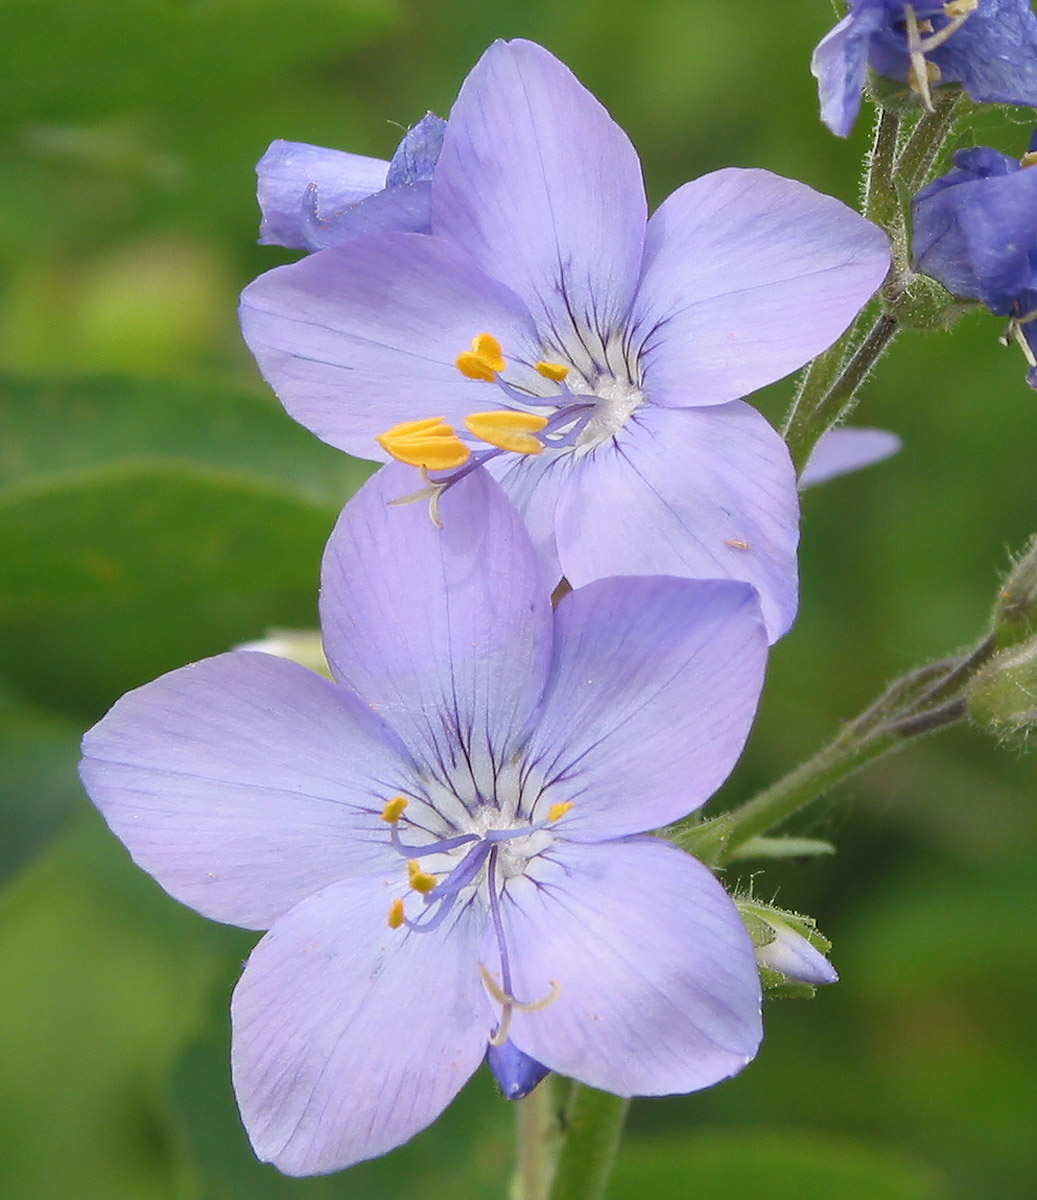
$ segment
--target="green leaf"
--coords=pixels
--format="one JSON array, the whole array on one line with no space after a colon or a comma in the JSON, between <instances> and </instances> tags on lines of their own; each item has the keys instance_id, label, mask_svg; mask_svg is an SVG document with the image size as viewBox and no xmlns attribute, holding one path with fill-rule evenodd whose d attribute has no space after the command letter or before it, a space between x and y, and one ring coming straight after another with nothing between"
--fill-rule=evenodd
<instances>
[{"instance_id":1,"label":"green leaf","mask_svg":"<svg viewBox=\"0 0 1037 1200\"><path fill-rule=\"evenodd\" d=\"M6 489L40 476L64 475L99 465L149 459L161 463L182 462L256 477L281 486L303 498L338 510L375 468L326 445L289 418L272 398L215 385L116 377L39 379L0 376L0 498Z\"/></svg>"},{"instance_id":2,"label":"green leaf","mask_svg":"<svg viewBox=\"0 0 1037 1200\"><path fill-rule=\"evenodd\" d=\"M168 900L130 861L96 816L78 826L0 898L0 955L4 964L4 985L0 992L0 1109L4 1114L4 1136L0 1145L0 1196L86 1200L180 1200L188 1193L189 1169L179 1152L164 1098L164 1079L178 1050L198 1033L204 1000L225 968L217 951L221 932Z\"/></svg>"},{"instance_id":3,"label":"green leaf","mask_svg":"<svg viewBox=\"0 0 1037 1200\"><path fill-rule=\"evenodd\" d=\"M728 861L732 862L750 859L775 859L794 858L805 859L835 854L836 850L833 844L825 840L799 837L773 836L758 836L748 840L731 853Z\"/></svg>"},{"instance_id":4,"label":"green leaf","mask_svg":"<svg viewBox=\"0 0 1037 1200\"><path fill-rule=\"evenodd\" d=\"M690 1139L632 1138L621 1149L608 1196L610 1200L688 1200L689 1196L712 1200L835 1200L938 1200L944 1194L932 1172L894 1152L819 1133L800 1130L700 1134Z\"/></svg>"},{"instance_id":5,"label":"green leaf","mask_svg":"<svg viewBox=\"0 0 1037 1200\"><path fill-rule=\"evenodd\" d=\"M135 381L96 380L83 382L9 383L0 391L0 559L6 565L0 583L0 670L22 695L36 702L93 718L121 693L175 667L262 636L271 628L314 627L320 555L341 505L373 468L323 444L292 421L272 402L246 395Z\"/></svg>"}]
</instances>

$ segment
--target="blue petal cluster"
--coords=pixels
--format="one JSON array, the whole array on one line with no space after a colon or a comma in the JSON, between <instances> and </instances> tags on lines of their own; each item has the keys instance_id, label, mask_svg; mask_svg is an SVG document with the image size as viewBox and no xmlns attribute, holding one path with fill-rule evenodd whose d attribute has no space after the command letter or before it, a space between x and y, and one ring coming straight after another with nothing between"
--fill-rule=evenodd
<instances>
[{"instance_id":1,"label":"blue petal cluster","mask_svg":"<svg viewBox=\"0 0 1037 1200\"><path fill-rule=\"evenodd\" d=\"M821 118L834 134L847 137L857 116L868 65L883 77L906 83L926 96L929 83L960 83L974 101L1037 106L1037 19L1028 0L977 0L973 8L968 0L908 5L900 0L852 0L849 14L821 40L813 55L812 70L818 80ZM918 79L918 64L925 66L925 79Z\"/></svg>"},{"instance_id":2,"label":"blue petal cluster","mask_svg":"<svg viewBox=\"0 0 1037 1200\"><path fill-rule=\"evenodd\" d=\"M994 315L1010 317L1009 333L1021 346L1029 364L1028 383L1037 389L1037 331L1033 319L1037 312L1037 172L1028 168L1033 152L1021 161L987 147L959 150L954 156L954 168L919 192L913 204L914 231L913 250L916 270L938 281L957 297L981 301Z\"/></svg>"}]
</instances>

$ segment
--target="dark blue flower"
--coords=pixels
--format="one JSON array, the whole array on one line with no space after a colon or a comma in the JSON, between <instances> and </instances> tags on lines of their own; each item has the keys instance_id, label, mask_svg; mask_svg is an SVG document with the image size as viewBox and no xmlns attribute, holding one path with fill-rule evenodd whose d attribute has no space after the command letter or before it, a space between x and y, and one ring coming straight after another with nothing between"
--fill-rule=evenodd
<instances>
[{"instance_id":1,"label":"dark blue flower","mask_svg":"<svg viewBox=\"0 0 1037 1200\"><path fill-rule=\"evenodd\" d=\"M948 0L944 4L921 0L913 6L898 0L851 0L850 12L821 41L813 55L812 70L818 81L822 120L836 135L847 136L857 115L868 65L883 76L909 85L929 105L929 88L938 83L960 83L974 101L1037 106L1037 21L1029 0Z\"/></svg>"},{"instance_id":2,"label":"dark blue flower","mask_svg":"<svg viewBox=\"0 0 1037 1200\"><path fill-rule=\"evenodd\" d=\"M339 245L357 235L387 231L429 233L429 213L432 175L441 149L446 122L430 113L405 134L390 162L303 143L275 140L257 165L258 197L262 213L259 242L312 251Z\"/></svg>"},{"instance_id":3,"label":"dark blue flower","mask_svg":"<svg viewBox=\"0 0 1037 1200\"><path fill-rule=\"evenodd\" d=\"M981 301L994 315L1010 317L1008 336L1019 343L1030 367L1028 381L1037 388L1037 329L1033 320L1037 313L1037 171L1027 169L1037 157L1031 152L1020 161L985 146L958 151L954 156L955 168L926 187L915 199L913 252L916 270L937 280L957 297Z\"/></svg>"}]
</instances>

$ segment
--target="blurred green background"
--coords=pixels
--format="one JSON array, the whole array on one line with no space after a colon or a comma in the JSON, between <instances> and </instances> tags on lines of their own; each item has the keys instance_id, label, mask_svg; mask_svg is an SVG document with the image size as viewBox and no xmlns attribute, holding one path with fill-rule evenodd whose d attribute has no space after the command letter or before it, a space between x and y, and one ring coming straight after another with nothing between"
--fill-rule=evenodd
<instances>
[{"instance_id":1,"label":"blurred green background","mask_svg":"<svg viewBox=\"0 0 1037 1200\"><path fill-rule=\"evenodd\" d=\"M561 56L602 99L639 145L653 202L684 180L722 165L766 166L853 201L868 121L844 144L818 125L808 55L833 18L829 0L739 0L485 0L2 0L0 25L0 1195L11 1200L233 1200L505 1196L512 1112L481 1075L437 1126L394 1155L329 1179L293 1182L251 1161L227 1085L227 999L252 937L208 923L176 905L132 865L80 793L74 772L79 734L129 686L277 627L314 624L318 557L337 510L366 472L292 424L267 394L236 333L235 295L256 273L294 256L256 243L253 164L279 136L389 157L404 127L430 108L445 115L462 76L493 37L532 36ZM771 1003L764 1051L741 1077L700 1096L636 1103L610 1196L878 1200L1030 1200L1037 1168L1035 1057L1037 775L1033 760L961 729L874 766L796 827L839 843L837 857L756 874L756 895L817 916L843 980L811 1001ZM1037 397L1025 387L1021 360L996 344L997 321L977 313L947 335L905 336L867 387L859 420L898 431L906 447L895 460L805 496L802 620L777 650L752 747L723 796L733 802L798 762L898 672L961 647L979 633L1009 553L1037 527ZM1019 154L1029 134L1023 114L995 113L974 136ZM787 381L759 400L775 419L790 396Z\"/></svg>"}]
</instances>

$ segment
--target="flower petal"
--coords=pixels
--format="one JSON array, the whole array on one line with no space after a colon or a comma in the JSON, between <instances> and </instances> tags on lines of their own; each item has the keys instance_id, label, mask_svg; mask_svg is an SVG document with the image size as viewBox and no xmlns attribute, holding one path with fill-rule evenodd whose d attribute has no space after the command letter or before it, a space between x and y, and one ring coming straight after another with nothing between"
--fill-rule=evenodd
<instances>
[{"instance_id":1,"label":"flower petal","mask_svg":"<svg viewBox=\"0 0 1037 1200\"><path fill-rule=\"evenodd\" d=\"M510 1037L521 1050L556 1071L590 1086L621 1095L651 1095L686 1092L705 1087L739 1071L755 1054L761 1038L760 989L752 944L736 907L710 872L692 857L659 839L643 839L597 845L558 845L530 865L537 878L509 881L502 910L516 996L524 1001L546 997L557 984L558 998L539 1011L514 1013Z\"/></svg>"},{"instance_id":2,"label":"flower petal","mask_svg":"<svg viewBox=\"0 0 1037 1200\"><path fill-rule=\"evenodd\" d=\"M823 38L814 51L811 62L811 71L818 82L821 121L837 136L846 137L850 133L859 111L867 70L870 38L881 26L883 14L876 8L859 7L842 20Z\"/></svg>"},{"instance_id":3,"label":"flower petal","mask_svg":"<svg viewBox=\"0 0 1037 1200\"><path fill-rule=\"evenodd\" d=\"M486 272L511 287L525 302L560 350L569 349L578 367L588 351L598 356L602 342L626 317L640 266L647 210L638 157L628 138L606 111L561 62L535 42L494 42L467 77L452 111L433 185L433 232L447 236L469 251Z\"/></svg>"},{"instance_id":4,"label":"flower petal","mask_svg":"<svg viewBox=\"0 0 1037 1200\"><path fill-rule=\"evenodd\" d=\"M742 583L650 577L601 579L566 596L556 611L555 654L543 710L525 755L528 784L545 788L531 816L542 820L551 806L569 801L574 806L556 823L559 833L568 838L599 840L657 828L704 804L731 771L746 741L760 695L767 658L767 641L754 589Z\"/></svg>"},{"instance_id":5,"label":"flower petal","mask_svg":"<svg viewBox=\"0 0 1037 1200\"><path fill-rule=\"evenodd\" d=\"M730 168L718 171L682 186L665 201L649 222L643 276L634 308L633 344L642 343L643 388L653 403L677 407L712 405L739 398L795 369L826 348L842 333L883 280L890 262L886 233L835 199L767 171Z\"/></svg>"},{"instance_id":6,"label":"flower petal","mask_svg":"<svg viewBox=\"0 0 1037 1200\"><path fill-rule=\"evenodd\" d=\"M575 464L572 454L562 451L547 450L537 455L510 455L491 460L486 469L495 478L523 517L526 527L540 556L547 579L551 585L561 578L562 573L557 554L555 529L558 498Z\"/></svg>"},{"instance_id":7,"label":"flower petal","mask_svg":"<svg viewBox=\"0 0 1037 1200\"><path fill-rule=\"evenodd\" d=\"M172 672L124 696L83 738L83 785L138 864L176 898L214 919L251 928L266 928L295 903L337 879L397 861L379 814L385 803L413 773L402 747L377 716L344 689L292 662L257 653L239 652L218 656Z\"/></svg>"},{"instance_id":8,"label":"flower petal","mask_svg":"<svg viewBox=\"0 0 1037 1200\"><path fill-rule=\"evenodd\" d=\"M488 796L494 793L497 769L520 743L543 691L551 650L551 615L548 586L520 516L488 474L477 469L449 489L441 499L442 530L433 525L424 502L392 507L391 502L414 489L415 472L394 464L379 471L347 505L328 543L323 566L321 609L327 656L336 677L363 697L398 734L426 770L459 787L464 775Z\"/></svg>"},{"instance_id":9,"label":"flower petal","mask_svg":"<svg viewBox=\"0 0 1037 1200\"><path fill-rule=\"evenodd\" d=\"M734 578L756 587L772 641L785 634L794 619L797 601L798 502L794 469L783 441L760 414L745 403L735 402L706 409L666 409L643 406L613 442L603 444L580 461L558 499L557 545L564 573L574 586L616 574L661 574L697 578Z\"/></svg>"},{"instance_id":10,"label":"flower petal","mask_svg":"<svg viewBox=\"0 0 1037 1200\"><path fill-rule=\"evenodd\" d=\"M319 212L328 219L385 187L389 163L383 160L302 143L296 143L278 139L272 143L257 165L258 198L262 213L259 240L261 244L273 244L299 249L310 249L305 228L312 208L307 196L314 193Z\"/></svg>"},{"instance_id":11,"label":"flower petal","mask_svg":"<svg viewBox=\"0 0 1037 1200\"><path fill-rule=\"evenodd\" d=\"M386 459L373 438L397 423L440 415L459 427L468 413L488 407L483 385L461 376L454 361L479 332L490 331L514 354L536 355L536 334L527 310L509 290L484 276L462 251L442 239L417 234L387 233L360 238L266 273L244 290L240 312L243 333L264 375L291 416L331 444L366 459Z\"/></svg>"},{"instance_id":12,"label":"flower petal","mask_svg":"<svg viewBox=\"0 0 1037 1200\"><path fill-rule=\"evenodd\" d=\"M858 427L839 427L828 431L818 441L800 475L799 486L803 489L881 462L899 451L902 444L898 435L883 430Z\"/></svg>"},{"instance_id":13,"label":"flower petal","mask_svg":"<svg viewBox=\"0 0 1037 1200\"><path fill-rule=\"evenodd\" d=\"M241 1114L258 1157L290 1175L324 1174L385 1152L409 1139L436 1118L477 1068L484 1055L493 1018L476 968L485 918L469 907L427 934L388 928L386 913L404 881L394 890L387 879L375 875L343 881L304 901L281 919L254 949L233 997L233 1075Z\"/></svg>"}]
</instances>

